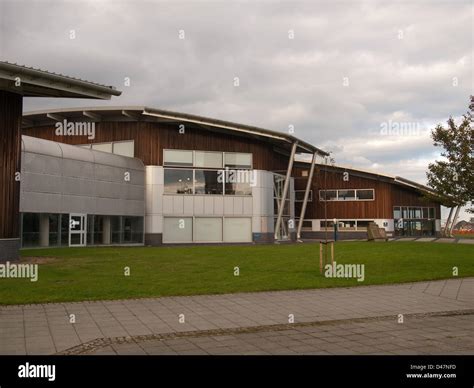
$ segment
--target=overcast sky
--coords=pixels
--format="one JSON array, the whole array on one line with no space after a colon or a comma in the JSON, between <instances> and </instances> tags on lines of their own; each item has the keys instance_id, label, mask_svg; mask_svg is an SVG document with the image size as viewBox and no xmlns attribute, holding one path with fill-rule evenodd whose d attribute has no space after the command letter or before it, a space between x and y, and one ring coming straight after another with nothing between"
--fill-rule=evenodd
<instances>
[{"instance_id":1,"label":"overcast sky","mask_svg":"<svg viewBox=\"0 0 474 388\"><path fill-rule=\"evenodd\" d=\"M47 108L100 105L143 105L195 114L282 131L294 126L294 135L332 153L337 163L402 176L425 184L427 164L436 159L439 153L430 140L429 130L452 115L458 118L467 111L473 88L473 6L471 1L251 1L44 1L0 0L0 59L118 87L124 94L109 101L26 98L24 111ZM234 85L235 76L239 78L239 86ZM131 86L123 85L128 76Z\"/></svg>"}]
</instances>

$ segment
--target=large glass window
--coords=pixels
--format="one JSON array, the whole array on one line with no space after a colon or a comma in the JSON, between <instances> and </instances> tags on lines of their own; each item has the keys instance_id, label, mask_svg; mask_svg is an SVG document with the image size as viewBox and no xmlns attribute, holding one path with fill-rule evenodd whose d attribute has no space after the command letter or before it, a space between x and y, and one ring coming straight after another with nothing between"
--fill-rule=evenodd
<instances>
[{"instance_id":1,"label":"large glass window","mask_svg":"<svg viewBox=\"0 0 474 388\"><path fill-rule=\"evenodd\" d=\"M222 168L223 164L223 157L222 152L195 151L194 158L194 167L211 168Z\"/></svg>"},{"instance_id":2,"label":"large glass window","mask_svg":"<svg viewBox=\"0 0 474 388\"><path fill-rule=\"evenodd\" d=\"M143 217L130 217L124 216L122 221L123 223L123 243L143 243Z\"/></svg>"},{"instance_id":3,"label":"large glass window","mask_svg":"<svg viewBox=\"0 0 474 388\"><path fill-rule=\"evenodd\" d=\"M193 151L179 150L164 150L164 166L193 166Z\"/></svg>"},{"instance_id":4,"label":"large glass window","mask_svg":"<svg viewBox=\"0 0 474 388\"><path fill-rule=\"evenodd\" d=\"M223 194L223 183L221 179L218 179L218 171L212 170L195 170L195 180L194 178L195 186L195 194ZM221 180L221 182L218 181Z\"/></svg>"},{"instance_id":5,"label":"large glass window","mask_svg":"<svg viewBox=\"0 0 474 388\"><path fill-rule=\"evenodd\" d=\"M23 213L22 230L22 245L25 247L40 246L40 213Z\"/></svg>"},{"instance_id":6,"label":"large glass window","mask_svg":"<svg viewBox=\"0 0 474 388\"><path fill-rule=\"evenodd\" d=\"M225 194L228 195L251 195L252 193L252 188L250 184L251 183L246 182L238 183L234 183L226 182L225 185Z\"/></svg>"},{"instance_id":7,"label":"large glass window","mask_svg":"<svg viewBox=\"0 0 474 388\"><path fill-rule=\"evenodd\" d=\"M193 170L183 169L164 169L164 194L193 194Z\"/></svg>"},{"instance_id":8,"label":"large glass window","mask_svg":"<svg viewBox=\"0 0 474 388\"><path fill-rule=\"evenodd\" d=\"M97 214L94 218L93 229L93 240L95 245L99 245L103 244L104 240L104 216L98 215Z\"/></svg>"},{"instance_id":9,"label":"large glass window","mask_svg":"<svg viewBox=\"0 0 474 388\"><path fill-rule=\"evenodd\" d=\"M60 244L60 237L61 239L60 230L60 215L58 214L49 214L49 246L59 246Z\"/></svg>"},{"instance_id":10,"label":"large glass window","mask_svg":"<svg viewBox=\"0 0 474 388\"><path fill-rule=\"evenodd\" d=\"M121 221L122 221L120 216L111 216L111 243L114 244L120 244L122 241L122 230Z\"/></svg>"},{"instance_id":11,"label":"large glass window","mask_svg":"<svg viewBox=\"0 0 474 388\"><path fill-rule=\"evenodd\" d=\"M226 152L225 155L225 167L234 168L240 168L245 169L252 168L252 154L248 153L230 153Z\"/></svg>"},{"instance_id":12,"label":"large glass window","mask_svg":"<svg viewBox=\"0 0 474 388\"><path fill-rule=\"evenodd\" d=\"M69 214L61 214L61 246L69 246Z\"/></svg>"},{"instance_id":13,"label":"large glass window","mask_svg":"<svg viewBox=\"0 0 474 388\"><path fill-rule=\"evenodd\" d=\"M435 232L434 216L435 208L431 207L400 207L396 206L394 209L395 235L400 236L433 236Z\"/></svg>"}]
</instances>

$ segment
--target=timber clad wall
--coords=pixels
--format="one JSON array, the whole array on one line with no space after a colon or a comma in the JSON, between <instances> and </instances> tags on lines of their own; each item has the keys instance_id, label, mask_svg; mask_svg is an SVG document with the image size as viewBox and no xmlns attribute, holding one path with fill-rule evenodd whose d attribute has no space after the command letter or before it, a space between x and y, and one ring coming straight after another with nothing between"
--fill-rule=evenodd
<instances>
[{"instance_id":1,"label":"timber clad wall","mask_svg":"<svg viewBox=\"0 0 474 388\"><path fill-rule=\"evenodd\" d=\"M110 141L135 140L135 157L142 159L145 165L162 165L162 149L179 149L236 152L245 152L253 154L253 168L272 171L279 170L287 170L288 157L275 152L272 145L265 141L252 138L214 132L196 128L193 124L186 123L185 134L180 134L177 124L146 122L100 122L95 124L97 137L93 140L88 140L86 136L82 137L74 136L56 136L54 125L22 129L24 135L26 135L69 144L76 144L97 143Z\"/></svg>"},{"instance_id":2,"label":"timber clad wall","mask_svg":"<svg viewBox=\"0 0 474 388\"><path fill-rule=\"evenodd\" d=\"M436 214L436 218L440 219L440 205L432 202L427 202L423 198L415 189L410 190L385 181L382 178L378 179L371 179L359 176L356 176L349 171L349 181L343 181L343 170L337 172L331 171L327 171L325 179L325 171L315 167L315 171L311 188L313 191L313 202L308 202L305 219L325 219L325 201L319 201L319 190L344 189L375 189L375 200L371 201L327 201L327 218L331 219L335 218L340 219L393 219L393 206L414 206L435 207ZM295 167L295 190L304 190L307 182L307 177L302 177L302 170L309 170L309 164L307 168ZM296 214L299 214L301 203L295 203L296 208Z\"/></svg>"},{"instance_id":3,"label":"timber clad wall","mask_svg":"<svg viewBox=\"0 0 474 388\"><path fill-rule=\"evenodd\" d=\"M22 96L17 94L4 91L0 91L0 194L0 239L7 238L19 238L19 202L20 182L15 180L15 173L20 171L21 155L21 128L22 106Z\"/></svg>"}]
</instances>

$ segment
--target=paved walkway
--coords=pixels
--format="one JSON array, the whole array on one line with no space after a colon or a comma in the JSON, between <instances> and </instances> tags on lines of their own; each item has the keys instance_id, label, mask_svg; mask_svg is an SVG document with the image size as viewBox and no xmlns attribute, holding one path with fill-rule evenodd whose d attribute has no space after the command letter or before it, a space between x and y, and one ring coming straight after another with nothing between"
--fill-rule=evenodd
<instances>
[{"instance_id":1,"label":"paved walkway","mask_svg":"<svg viewBox=\"0 0 474 388\"><path fill-rule=\"evenodd\" d=\"M294 323L299 324L393 316L400 314L431 314L441 312L457 312L474 308L474 278L465 278L409 284L309 290L248 293L110 301L67 303L0 307L0 354L51 354L62 352L100 338L150 336L170 333L193 332L208 330L227 330L289 324L289 318L294 317ZM75 318L75 324L70 321L71 313Z\"/></svg>"},{"instance_id":2,"label":"paved walkway","mask_svg":"<svg viewBox=\"0 0 474 388\"><path fill-rule=\"evenodd\" d=\"M265 327L244 333L199 334L158 339L153 338L131 339L127 341L108 341L87 349L82 349L82 354L105 355L273 355L301 354L306 355L368 355L381 354L385 355L434 354L474 354L474 314L416 317L407 316L402 324L392 317L378 320L356 321L344 321L326 324L298 325L279 330L271 330Z\"/></svg>"},{"instance_id":3,"label":"paved walkway","mask_svg":"<svg viewBox=\"0 0 474 388\"><path fill-rule=\"evenodd\" d=\"M470 244L474 244L474 239L472 238L445 238L425 237L398 237L394 238L390 238L389 241L398 242L410 241L421 242L426 242L447 243Z\"/></svg>"}]
</instances>

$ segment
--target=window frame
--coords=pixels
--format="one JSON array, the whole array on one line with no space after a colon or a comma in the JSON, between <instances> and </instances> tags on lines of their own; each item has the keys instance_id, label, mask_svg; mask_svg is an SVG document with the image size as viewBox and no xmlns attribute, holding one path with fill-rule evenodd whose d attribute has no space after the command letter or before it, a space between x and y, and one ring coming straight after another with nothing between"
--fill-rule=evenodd
<instances>
[{"instance_id":1,"label":"window frame","mask_svg":"<svg viewBox=\"0 0 474 388\"><path fill-rule=\"evenodd\" d=\"M358 189L322 189L318 190L319 194L319 200L323 202L351 202L355 201L359 202L368 201L375 201L375 189L373 188L360 188ZM358 199L357 196L357 190L372 191L373 195L373 199ZM339 191L354 191L355 197L354 195L354 199L339 199ZM326 192L328 191L335 191L336 195L335 199L328 200L324 199L322 195L321 194L322 192Z\"/></svg>"}]
</instances>

